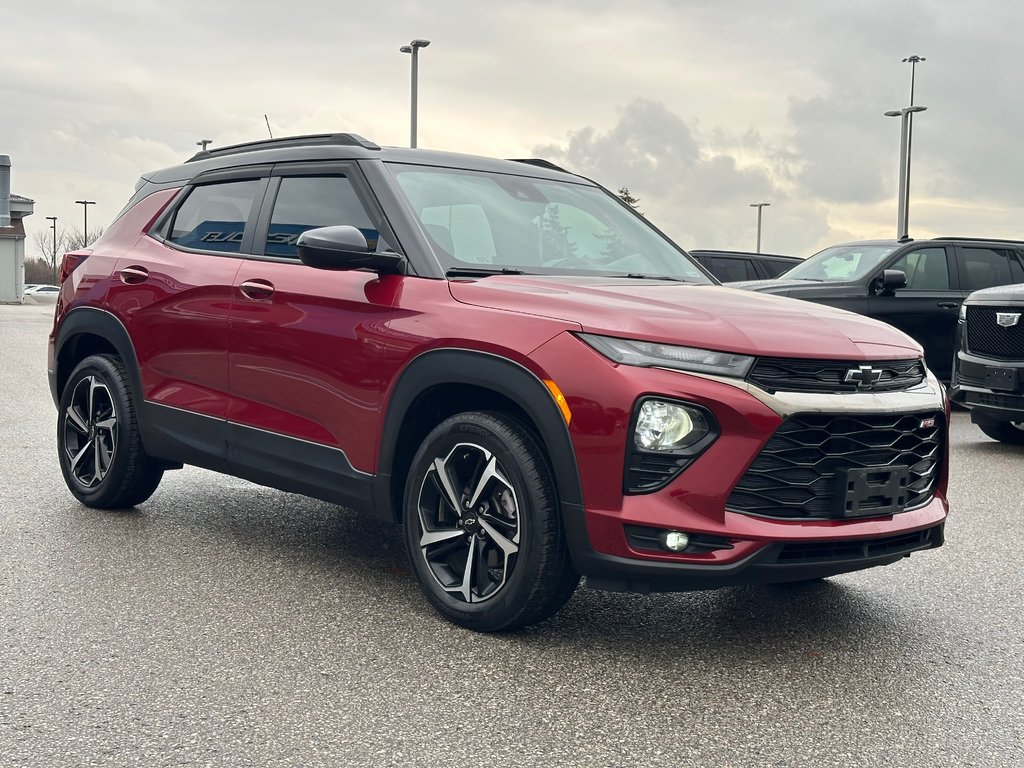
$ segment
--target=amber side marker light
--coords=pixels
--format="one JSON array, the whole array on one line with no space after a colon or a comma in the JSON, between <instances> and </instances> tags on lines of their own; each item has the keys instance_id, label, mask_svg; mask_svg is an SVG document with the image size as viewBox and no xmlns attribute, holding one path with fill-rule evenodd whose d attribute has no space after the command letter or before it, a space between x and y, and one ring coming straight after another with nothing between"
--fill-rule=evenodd
<instances>
[{"instance_id":1,"label":"amber side marker light","mask_svg":"<svg viewBox=\"0 0 1024 768\"><path fill-rule=\"evenodd\" d=\"M556 383L552 380L542 380L551 393L563 416L565 423L569 426L572 416L571 411L564 396Z\"/></svg>"}]
</instances>

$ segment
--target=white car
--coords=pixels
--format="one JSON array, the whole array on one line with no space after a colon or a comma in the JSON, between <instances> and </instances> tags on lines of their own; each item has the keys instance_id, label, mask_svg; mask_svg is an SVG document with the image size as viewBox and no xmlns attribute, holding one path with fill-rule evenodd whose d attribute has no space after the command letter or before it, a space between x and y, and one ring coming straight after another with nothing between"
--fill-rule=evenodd
<instances>
[{"instance_id":1,"label":"white car","mask_svg":"<svg viewBox=\"0 0 1024 768\"><path fill-rule=\"evenodd\" d=\"M29 300L33 303L55 303L60 290L59 286L49 285L34 285L26 286L23 295L25 299Z\"/></svg>"}]
</instances>

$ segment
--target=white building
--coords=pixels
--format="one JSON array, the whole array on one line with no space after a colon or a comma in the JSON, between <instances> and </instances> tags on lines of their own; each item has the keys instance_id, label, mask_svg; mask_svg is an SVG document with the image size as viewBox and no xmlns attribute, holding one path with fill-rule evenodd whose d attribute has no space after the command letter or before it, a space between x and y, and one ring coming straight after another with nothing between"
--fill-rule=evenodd
<instances>
[{"instance_id":1,"label":"white building","mask_svg":"<svg viewBox=\"0 0 1024 768\"><path fill-rule=\"evenodd\" d=\"M24 285L25 235L23 218L33 213L35 202L27 198L10 194L10 158L6 155L0 155L0 303L22 303Z\"/></svg>"}]
</instances>

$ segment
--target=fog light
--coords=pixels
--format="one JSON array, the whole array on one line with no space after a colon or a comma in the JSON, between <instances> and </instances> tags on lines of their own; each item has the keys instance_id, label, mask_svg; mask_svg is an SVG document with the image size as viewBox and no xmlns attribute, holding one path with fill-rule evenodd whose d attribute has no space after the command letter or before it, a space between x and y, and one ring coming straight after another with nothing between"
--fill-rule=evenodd
<instances>
[{"instance_id":1,"label":"fog light","mask_svg":"<svg viewBox=\"0 0 1024 768\"><path fill-rule=\"evenodd\" d=\"M666 549L678 552L684 550L689 544L689 538L687 534L679 531L667 531L662 536L662 542Z\"/></svg>"}]
</instances>

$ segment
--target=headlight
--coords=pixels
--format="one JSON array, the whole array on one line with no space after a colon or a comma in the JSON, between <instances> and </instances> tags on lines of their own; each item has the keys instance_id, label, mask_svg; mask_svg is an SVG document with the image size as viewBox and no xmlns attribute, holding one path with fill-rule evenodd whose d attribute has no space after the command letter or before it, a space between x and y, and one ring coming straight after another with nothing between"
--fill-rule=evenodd
<instances>
[{"instance_id":1,"label":"headlight","mask_svg":"<svg viewBox=\"0 0 1024 768\"><path fill-rule=\"evenodd\" d=\"M578 333L579 338L603 355L617 363L643 367L660 367L686 371L715 374L729 377L744 378L754 362L754 357L725 352L612 337Z\"/></svg>"},{"instance_id":2,"label":"headlight","mask_svg":"<svg viewBox=\"0 0 1024 768\"><path fill-rule=\"evenodd\" d=\"M643 402L638 413L634 433L635 444L640 448L653 451L674 451L692 445L708 434L709 430L707 422L702 412L679 404L654 399L650 399Z\"/></svg>"},{"instance_id":3,"label":"headlight","mask_svg":"<svg viewBox=\"0 0 1024 768\"><path fill-rule=\"evenodd\" d=\"M967 308L965 303L961 303L959 310L959 321L963 323L966 319L966 314Z\"/></svg>"}]
</instances>

